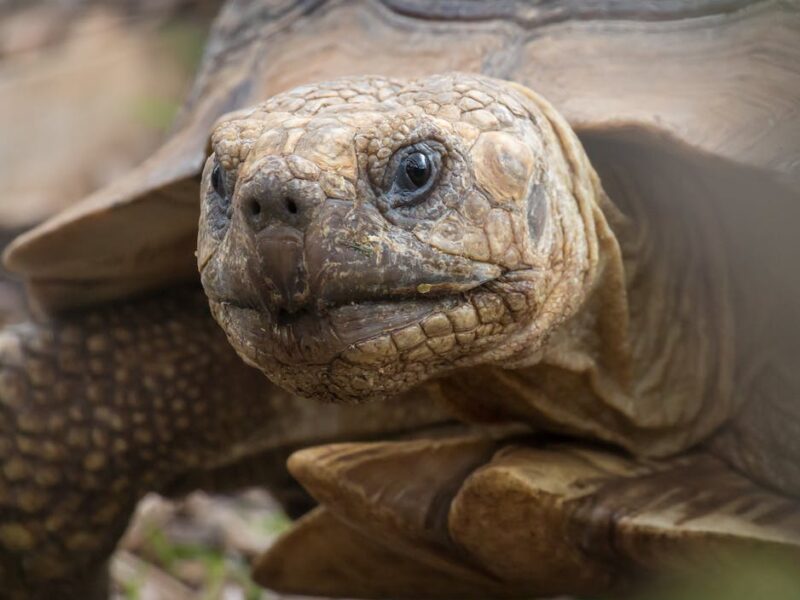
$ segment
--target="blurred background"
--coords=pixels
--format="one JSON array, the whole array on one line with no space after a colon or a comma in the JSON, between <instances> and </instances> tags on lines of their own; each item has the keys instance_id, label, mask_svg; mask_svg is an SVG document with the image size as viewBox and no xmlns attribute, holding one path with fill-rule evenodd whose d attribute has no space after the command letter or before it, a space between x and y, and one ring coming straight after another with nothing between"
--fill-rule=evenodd
<instances>
[{"instance_id":1,"label":"blurred background","mask_svg":"<svg viewBox=\"0 0 800 600\"><path fill-rule=\"evenodd\" d=\"M188 89L203 48L206 33L220 2L216 0L0 0L0 170L4 192L0 198L0 245L5 245L15 234L44 219L119 176L146 157L163 139ZM19 319L20 304L6 273L0 283L0 319Z\"/></svg>"},{"instance_id":2,"label":"blurred background","mask_svg":"<svg viewBox=\"0 0 800 600\"><path fill-rule=\"evenodd\" d=\"M164 138L189 86L203 50L205 36L221 0L0 0L0 182L0 248L23 230L43 220L119 176L145 158ZM249 562L290 524L274 500L264 490L250 490L234 496L220 497L197 493L176 502L151 494L140 504L137 514L111 564L115 598L144 600L223 599L266 599L278 596L257 588L249 579ZM800 599L800 567L779 562L747 559L735 572L715 573L688 581L664 583L635 595L636 600L701 600ZM20 285L0 268L0 324L23 320L27 314Z\"/></svg>"}]
</instances>

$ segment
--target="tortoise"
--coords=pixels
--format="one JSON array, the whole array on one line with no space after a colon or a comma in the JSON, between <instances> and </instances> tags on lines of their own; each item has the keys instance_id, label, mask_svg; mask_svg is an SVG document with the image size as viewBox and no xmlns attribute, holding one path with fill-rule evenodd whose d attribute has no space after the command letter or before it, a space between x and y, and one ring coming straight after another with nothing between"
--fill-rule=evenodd
<instances>
[{"instance_id":1,"label":"tortoise","mask_svg":"<svg viewBox=\"0 0 800 600\"><path fill-rule=\"evenodd\" d=\"M358 597L515 597L602 593L624 588L644 572L692 568L698 556L720 558L737 549L786 552L796 560L800 544L800 405L797 401L800 279L793 261L800 192L798 131L800 11L790 3L723 0L669 3L367 0L348 2L230 0L217 17L196 82L169 140L135 171L16 240L5 253L6 265L24 277L39 320L4 330L0 344L0 455L0 580L20 597L86 597L105 594L103 564L145 490L179 493L198 485L221 489L256 481L307 509L282 464L290 453L289 470L319 503L257 561L255 580L278 591Z\"/></svg>"}]
</instances>

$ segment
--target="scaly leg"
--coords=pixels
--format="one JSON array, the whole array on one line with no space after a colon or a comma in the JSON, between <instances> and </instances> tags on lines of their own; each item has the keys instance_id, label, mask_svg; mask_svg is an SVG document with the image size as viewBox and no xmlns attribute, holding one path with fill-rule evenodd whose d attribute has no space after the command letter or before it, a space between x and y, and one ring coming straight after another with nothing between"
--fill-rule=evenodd
<instances>
[{"instance_id":1,"label":"scaly leg","mask_svg":"<svg viewBox=\"0 0 800 600\"><path fill-rule=\"evenodd\" d=\"M0 588L14 598L100 598L104 593L105 561L123 532L138 499L149 490L185 489L202 472L220 473L256 452L280 458L292 448L327 440L370 437L385 431L400 431L441 417L429 403L386 404L363 413L341 407L325 407L287 395L239 360L210 316L204 296L194 288L176 290L142 301L113 305L40 324L28 323L0 332ZM288 480L282 459L259 468L258 483L284 486Z\"/></svg>"}]
</instances>

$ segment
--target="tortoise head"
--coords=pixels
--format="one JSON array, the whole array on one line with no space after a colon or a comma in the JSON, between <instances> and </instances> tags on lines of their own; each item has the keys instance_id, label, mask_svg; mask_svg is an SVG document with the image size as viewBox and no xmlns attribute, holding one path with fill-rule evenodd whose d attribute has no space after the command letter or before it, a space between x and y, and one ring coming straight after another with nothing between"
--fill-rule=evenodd
<instances>
[{"instance_id":1,"label":"tortoise head","mask_svg":"<svg viewBox=\"0 0 800 600\"><path fill-rule=\"evenodd\" d=\"M448 74L411 81L358 77L298 88L222 121L212 134L212 150L203 174L198 263L214 315L241 356L283 387L300 395L338 401L358 401L395 394L454 369L486 364L532 364L552 330L576 312L590 287L597 254L593 228L598 182L573 132L544 100L519 85L474 75Z\"/></svg>"}]
</instances>

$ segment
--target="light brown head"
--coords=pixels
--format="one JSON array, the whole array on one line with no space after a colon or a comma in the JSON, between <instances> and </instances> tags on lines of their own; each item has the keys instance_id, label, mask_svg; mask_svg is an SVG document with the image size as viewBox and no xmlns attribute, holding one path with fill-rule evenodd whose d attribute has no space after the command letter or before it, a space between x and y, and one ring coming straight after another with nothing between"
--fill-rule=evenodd
<instances>
[{"instance_id":1,"label":"light brown head","mask_svg":"<svg viewBox=\"0 0 800 600\"><path fill-rule=\"evenodd\" d=\"M574 134L546 102L521 86L480 76L455 73L405 82L375 77L345 79L298 88L221 122L212 134L212 150L203 175L198 263L213 312L239 354L282 386L300 395L339 401L357 401L393 395L454 369L484 364L533 364L552 329L576 312L592 286L598 259L594 228L598 182Z\"/></svg>"}]
</instances>

